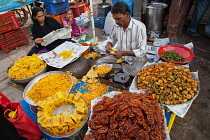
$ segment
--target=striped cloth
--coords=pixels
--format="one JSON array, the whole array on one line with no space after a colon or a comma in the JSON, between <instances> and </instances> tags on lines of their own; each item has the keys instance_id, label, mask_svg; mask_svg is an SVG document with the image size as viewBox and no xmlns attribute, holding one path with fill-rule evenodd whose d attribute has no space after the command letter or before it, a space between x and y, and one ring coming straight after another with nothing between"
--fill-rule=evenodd
<instances>
[{"instance_id":1,"label":"striped cloth","mask_svg":"<svg viewBox=\"0 0 210 140\"><path fill-rule=\"evenodd\" d=\"M146 40L146 28L144 24L143 23L132 18L131 19L127 29L124 32L123 28L114 23L114 25L111 32L109 38L108 36L108 41L112 43L114 47L115 48L120 51L133 51L135 55L136 56L123 56L123 60L131 64L136 61L145 61L146 45L147 41Z\"/></svg>"}]
</instances>

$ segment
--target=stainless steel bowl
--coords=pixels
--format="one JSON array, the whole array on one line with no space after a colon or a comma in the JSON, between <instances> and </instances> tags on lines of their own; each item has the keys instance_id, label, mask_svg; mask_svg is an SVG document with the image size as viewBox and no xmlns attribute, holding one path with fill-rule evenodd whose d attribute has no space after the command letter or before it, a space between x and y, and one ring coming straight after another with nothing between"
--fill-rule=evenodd
<instances>
[{"instance_id":1,"label":"stainless steel bowl","mask_svg":"<svg viewBox=\"0 0 210 140\"><path fill-rule=\"evenodd\" d=\"M89 21L85 23L81 23L80 26L86 28L89 26L90 22L91 21Z\"/></svg>"},{"instance_id":2,"label":"stainless steel bowl","mask_svg":"<svg viewBox=\"0 0 210 140\"><path fill-rule=\"evenodd\" d=\"M79 97L82 98L84 100L87 108L87 115L86 113L87 116L85 120L81 122L83 122L83 125L75 130L73 133L68 132L67 135L62 136L60 135L52 135L44 128L38 123L38 125L43 133L45 133L45 134L55 138L69 138L74 139L74 137L75 137L80 134L78 133L82 130L80 129L85 129L85 125L89 119L90 113L90 109L86 101L83 97ZM70 94L72 94L71 92Z\"/></svg>"},{"instance_id":3,"label":"stainless steel bowl","mask_svg":"<svg viewBox=\"0 0 210 140\"><path fill-rule=\"evenodd\" d=\"M110 68L111 68L110 71L109 71L106 73L97 73L99 77L105 77L109 74L112 69L113 65L114 64L100 64L102 65L98 65L95 67L95 71L98 67L102 66L106 66Z\"/></svg>"},{"instance_id":4,"label":"stainless steel bowl","mask_svg":"<svg viewBox=\"0 0 210 140\"><path fill-rule=\"evenodd\" d=\"M34 103L34 101L28 98L26 94L34 85L36 83L41 79L49 75L57 74L61 74L65 75L69 77L71 82L73 82L73 81L71 76L68 74L64 72L58 71L49 71L51 72L47 72L40 75L36 77L31 81L29 82L24 90L23 95L24 100L30 105L34 106L38 106ZM72 83L70 87L69 88L68 92L70 92L70 91L72 88L73 83Z\"/></svg>"},{"instance_id":5,"label":"stainless steel bowl","mask_svg":"<svg viewBox=\"0 0 210 140\"><path fill-rule=\"evenodd\" d=\"M24 79L10 79L13 81L17 83L23 84L27 84L28 83L36 77L46 72L47 70L47 64L46 67L41 71L35 75L31 77Z\"/></svg>"}]
</instances>

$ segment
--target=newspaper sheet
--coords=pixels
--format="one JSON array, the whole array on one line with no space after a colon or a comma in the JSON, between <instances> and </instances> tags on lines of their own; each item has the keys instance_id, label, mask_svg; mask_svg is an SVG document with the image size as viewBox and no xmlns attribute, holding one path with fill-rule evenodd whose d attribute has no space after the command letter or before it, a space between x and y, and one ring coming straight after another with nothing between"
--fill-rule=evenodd
<instances>
[{"instance_id":1,"label":"newspaper sheet","mask_svg":"<svg viewBox=\"0 0 210 140\"><path fill-rule=\"evenodd\" d=\"M64 39L71 38L71 33L72 29L70 28L61 28L56 30L51 32L42 38L43 39L45 40L41 43L42 46L46 46L58 39Z\"/></svg>"},{"instance_id":2,"label":"newspaper sheet","mask_svg":"<svg viewBox=\"0 0 210 140\"><path fill-rule=\"evenodd\" d=\"M76 60L81 56L83 52L87 50L90 47L88 46L83 46L77 43L74 43L66 41L51 51L47 53L42 54L38 57L42 60L43 60L50 66L58 68L62 68L63 67L70 63L74 62ZM74 57L70 58L69 58L65 60L63 60L63 56L59 56L60 53L64 51L70 51L68 50L73 50L72 55L70 55Z\"/></svg>"}]
</instances>

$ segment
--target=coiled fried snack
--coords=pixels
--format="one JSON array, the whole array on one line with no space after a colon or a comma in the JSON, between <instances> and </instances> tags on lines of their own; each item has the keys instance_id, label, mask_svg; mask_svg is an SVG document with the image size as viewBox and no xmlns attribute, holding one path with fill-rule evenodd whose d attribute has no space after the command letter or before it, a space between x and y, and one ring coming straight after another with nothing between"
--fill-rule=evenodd
<instances>
[{"instance_id":1,"label":"coiled fried snack","mask_svg":"<svg viewBox=\"0 0 210 140\"><path fill-rule=\"evenodd\" d=\"M161 107L156 103L156 101L146 94L138 93L140 94L133 94L128 91L124 91L120 94L116 95L112 98L104 96L103 99L93 106L93 113L91 117L91 121L88 122L88 126L92 129L91 133L87 134L83 140L96 140L100 139L105 140L113 140L117 139L124 140L122 139L131 140L138 140L142 139L147 140L162 140L166 138L165 129L163 124L164 122L164 118Z\"/></svg>"}]
</instances>

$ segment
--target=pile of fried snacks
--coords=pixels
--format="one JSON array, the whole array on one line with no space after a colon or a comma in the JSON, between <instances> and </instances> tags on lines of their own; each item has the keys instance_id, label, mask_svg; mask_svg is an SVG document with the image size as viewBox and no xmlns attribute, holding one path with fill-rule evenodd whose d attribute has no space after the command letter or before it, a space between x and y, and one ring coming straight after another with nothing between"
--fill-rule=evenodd
<instances>
[{"instance_id":1,"label":"pile of fried snacks","mask_svg":"<svg viewBox=\"0 0 210 140\"><path fill-rule=\"evenodd\" d=\"M45 61L40 60L37 56L39 55L36 54L31 55L33 56L28 56L21 58L16 62L14 64L9 70L8 73L9 78L14 79L24 79L29 78L37 74L43 70L46 66L46 65Z\"/></svg>"},{"instance_id":2,"label":"pile of fried snacks","mask_svg":"<svg viewBox=\"0 0 210 140\"><path fill-rule=\"evenodd\" d=\"M106 66L100 66L96 68L95 72L100 73L106 73L110 71L112 69L110 67Z\"/></svg>"},{"instance_id":3,"label":"pile of fried snacks","mask_svg":"<svg viewBox=\"0 0 210 140\"><path fill-rule=\"evenodd\" d=\"M156 64L156 63L151 66L147 68L142 69L137 75L138 75L137 85L138 89L146 89L150 88L150 91L147 93L159 102L166 104L178 104L186 102L191 99L194 98L195 95L198 91L198 81L195 80L191 74L189 69L187 69L182 66L178 66L172 63L160 63Z\"/></svg>"},{"instance_id":4,"label":"pile of fried snacks","mask_svg":"<svg viewBox=\"0 0 210 140\"><path fill-rule=\"evenodd\" d=\"M27 97L36 103L39 101L42 101L54 95L55 95L56 92L60 91L62 92L70 90L72 83L71 79L67 76L63 74L50 74L52 75L48 75L41 79L36 83L33 86L26 94Z\"/></svg>"},{"instance_id":5,"label":"pile of fried snacks","mask_svg":"<svg viewBox=\"0 0 210 140\"><path fill-rule=\"evenodd\" d=\"M72 52L75 50L72 49L68 51L62 51L61 54L60 52L58 56L62 56L63 58L63 60L65 60L69 58L73 58L75 56L72 56Z\"/></svg>"}]
</instances>

